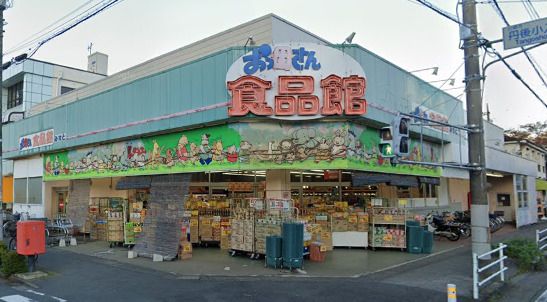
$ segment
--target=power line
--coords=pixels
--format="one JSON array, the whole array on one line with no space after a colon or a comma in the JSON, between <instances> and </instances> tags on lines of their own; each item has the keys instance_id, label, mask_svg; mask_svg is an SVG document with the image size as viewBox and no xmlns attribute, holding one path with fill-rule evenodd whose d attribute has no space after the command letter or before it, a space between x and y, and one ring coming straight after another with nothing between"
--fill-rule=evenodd
<instances>
[{"instance_id":1,"label":"power line","mask_svg":"<svg viewBox=\"0 0 547 302\"><path fill-rule=\"evenodd\" d=\"M35 49L31 51L31 52L28 56L28 58L32 57L40 48L42 46L46 43L55 38L61 35L80 24L84 22L103 11L108 8L111 7L117 3L118 3L124 0L111 0L111 1L105 4L104 5L93 12L82 18L78 20L73 24L57 32L51 36L39 42Z\"/></svg>"},{"instance_id":2,"label":"power line","mask_svg":"<svg viewBox=\"0 0 547 302\"><path fill-rule=\"evenodd\" d=\"M504 64L518 80L522 82L522 84L540 101L547 109L547 104L522 78L517 72L516 70L511 67L508 63L496 50L492 48L492 53L494 53Z\"/></svg>"},{"instance_id":3,"label":"power line","mask_svg":"<svg viewBox=\"0 0 547 302\"><path fill-rule=\"evenodd\" d=\"M4 55L10 54L22 49L38 41L45 36L50 33L60 28L69 22L100 4L99 2L92 7L64 22L64 24L56 25L66 18L77 12L81 9L89 4L95 0L90 0L85 3L54 22L50 24L41 30L22 40L6 51ZM53 26L58 25L55 27Z\"/></svg>"},{"instance_id":4,"label":"power line","mask_svg":"<svg viewBox=\"0 0 547 302\"><path fill-rule=\"evenodd\" d=\"M518 3L518 4L522 3L523 0L498 0L498 3ZM493 2L493 0L484 0L480 1L476 1L477 4L489 4ZM529 2L537 2L535 3L543 2L547 2L547 0L529 0Z\"/></svg>"},{"instance_id":5,"label":"power line","mask_svg":"<svg viewBox=\"0 0 547 302\"><path fill-rule=\"evenodd\" d=\"M537 11L530 0L524 0L523 3L532 19L539 19L540 17Z\"/></svg>"},{"instance_id":6,"label":"power line","mask_svg":"<svg viewBox=\"0 0 547 302\"><path fill-rule=\"evenodd\" d=\"M523 51L524 54L536 73L543 83L545 87L547 87L547 83L542 75L536 66L535 62L532 60L531 55L529 55L527 51ZM493 0L493 3L496 9L502 18L502 19L507 26L511 26L510 25L497 1L498 0ZM521 47L522 50L524 50L524 47Z\"/></svg>"},{"instance_id":7,"label":"power line","mask_svg":"<svg viewBox=\"0 0 547 302\"><path fill-rule=\"evenodd\" d=\"M423 105L435 95L439 92L442 91L441 88L456 74L463 65L464 65L465 61L463 61L457 68L436 90L425 99L419 106L421 106ZM435 108L430 108L433 109Z\"/></svg>"},{"instance_id":8,"label":"power line","mask_svg":"<svg viewBox=\"0 0 547 302\"><path fill-rule=\"evenodd\" d=\"M430 1L422 0L413 0L443 16L456 23L471 30L474 34L478 34L476 31L466 24L460 22L458 17L446 11L445 11L429 2ZM409 0L407 0L411 2L413 1Z\"/></svg>"}]
</instances>

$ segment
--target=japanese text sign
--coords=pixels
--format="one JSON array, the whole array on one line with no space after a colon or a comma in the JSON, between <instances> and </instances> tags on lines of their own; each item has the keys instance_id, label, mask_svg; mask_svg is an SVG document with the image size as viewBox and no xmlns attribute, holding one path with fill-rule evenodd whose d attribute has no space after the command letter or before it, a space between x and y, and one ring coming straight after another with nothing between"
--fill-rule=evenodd
<instances>
[{"instance_id":1,"label":"japanese text sign","mask_svg":"<svg viewBox=\"0 0 547 302\"><path fill-rule=\"evenodd\" d=\"M526 46L528 45L547 42L547 18L540 19L503 28L503 35L504 49L508 49Z\"/></svg>"},{"instance_id":2,"label":"japanese text sign","mask_svg":"<svg viewBox=\"0 0 547 302\"><path fill-rule=\"evenodd\" d=\"M36 133L30 134L19 138L19 150L21 151L28 150L40 147L52 145L56 140L53 129L50 129Z\"/></svg>"},{"instance_id":3,"label":"japanese text sign","mask_svg":"<svg viewBox=\"0 0 547 302\"><path fill-rule=\"evenodd\" d=\"M366 101L364 97L366 90L366 80L364 72L360 64L348 55L336 49L322 45L303 43L272 46L265 44L254 49L234 62L228 71L226 78L228 89L232 97L228 111L228 116L244 116L248 114L273 117L278 119L299 120L320 118L324 116L343 115L362 115L366 113Z\"/></svg>"}]
</instances>

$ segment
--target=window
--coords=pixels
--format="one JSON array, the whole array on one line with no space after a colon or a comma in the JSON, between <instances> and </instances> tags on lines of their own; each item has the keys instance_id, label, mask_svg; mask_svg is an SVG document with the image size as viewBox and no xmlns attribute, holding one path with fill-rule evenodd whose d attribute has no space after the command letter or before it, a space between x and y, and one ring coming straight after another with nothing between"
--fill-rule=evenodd
<instances>
[{"instance_id":1,"label":"window","mask_svg":"<svg viewBox=\"0 0 547 302\"><path fill-rule=\"evenodd\" d=\"M61 95L69 92L73 90L74 90L74 88L63 86L61 86Z\"/></svg>"},{"instance_id":2,"label":"window","mask_svg":"<svg viewBox=\"0 0 547 302\"><path fill-rule=\"evenodd\" d=\"M433 198L437 197L437 185L424 183L421 183L419 187L419 193L421 198Z\"/></svg>"},{"instance_id":3,"label":"window","mask_svg":"<svg viewBox=\"0 0 547 302\"><path fill-rule=\"evenodd\" d=\"M541 165L536 166L538 167L538 172L541 172Z\"/></svg>"},{"instance_id":4,"label":"window","mask_svg":"<svg viewBox=\"0 0 547 302\"><path fill-rule=\"evenodd\" d=\"M14 178L14 202L17 203L26 203L27 199L27 180L26 178L22 178L20 179L16 178L15 180Z\"/></svg>"},{"instance_id":5,"label":"window","mask_svg":"<svg viewBox=\"0 0 547 302\"><path fill-rule=\"evenodd\" d=\"M508 207L511 206L510 198L510 194L497 194L497 200L498 206Z\"/></svg>"},{"instance_id":6,"label":"window","mask_svg":"<svg viewBox=\"0 0 547 302\"><path fill-rule=\"evenodd\" d=\"M527 180L527 176L521 175L516 175L516 187L518 203L519 208L528 207L528 201Z\"/></svg>"},{"instance_id":7,"label":"window","mask_svg":"<svg viewBox=\"0 0 547 302\"><path fill-rule=\"evenodd\" d=\"M42 204L42 177L33 177L29 178L18 178L14 179L14 202L18 203L35 204Z\"/></svg>"},{"instance_id":8,"label":"window","mask_svg":"<svg viewBox=\"0 0 547 302\"><path fill-rule=\"evenodd\" d=\"M7 109L10 109L18 106L22 104L23 100L23 82L20 82L12 86L8 87L8 92Z\"/></svg>"}]
</instances>

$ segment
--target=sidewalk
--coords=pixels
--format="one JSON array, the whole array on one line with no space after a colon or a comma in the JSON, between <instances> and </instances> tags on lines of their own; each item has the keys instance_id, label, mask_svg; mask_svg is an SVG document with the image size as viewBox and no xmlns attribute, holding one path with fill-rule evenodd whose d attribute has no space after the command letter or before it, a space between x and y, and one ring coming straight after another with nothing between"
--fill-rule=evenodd
<instances>
[{"instance_id":1,"label":"sidewalk","mask_svg":"<svg viewBox=\"0 0 547 302\"><path fill-rule=\"evenodd\" d=\"M471 241L466 241L464 247L436 257L375 274L370 277L383 282L404 285L433 290L446 293L447 284L455 284L457 288L457 297L466 300L472 300L473 287L472 270ZM492 281L480 289L480 296L483 301L531 301L547 287L546 272L539 273L519 274L515 265L511 260L507 261L509 269L506 273L506 282L504 286L498 281ZM547 227L547 222L530 226L526 226L516 231L512 226L507 226L492 235L492 242L495 244L515 237L535 239L535 230Z\"/></svg>"},{"instance_id":2,"label":"sidewalk","mask_svg":"<svg viewBox=\"0 0 547 302\"><path fill-rule=\"evenodd\" d=\"M128 259L128 249L119 247L109 248L107 242L81 242L77 246L55 247L49 249L47 253L55 253L67 251L119 262L187 277L252 276L292 276L323 277L357 277L395 266L440 254L463 247L462 241L452 242L445 240L435 241L433 254L413 254L402 252L398 249L386 249L373 251L368 249L356 248L351 249L345 248L337 248L333 251L328 253L325 262L319 263L306 260L304 264L304 274L295 274L283 269L266 268L263 260L252 260L243 256L230 257L227 250L221 250L215 247L205 248L198 247L193 249L192 259L180 261L154 262L149 258L142 258ZM42 258L47 262L47 254Z\"/></svg>"}]
</instances>

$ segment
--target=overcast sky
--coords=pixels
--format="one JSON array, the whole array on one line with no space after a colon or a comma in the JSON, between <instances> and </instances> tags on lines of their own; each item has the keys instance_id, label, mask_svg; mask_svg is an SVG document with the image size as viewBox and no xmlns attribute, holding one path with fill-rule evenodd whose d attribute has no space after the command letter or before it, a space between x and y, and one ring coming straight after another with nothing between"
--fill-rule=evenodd
<instances>
[{"instance_id":1,"label":"overcast sky","mask_svg":"<svg viewBox=\"0 0 547 302\"><path fill-rule=\"evenodd\" d=\"M427 81L443 80L449 77L463 61L463 51L459 49L459 30L457 24L416 3L407 0L301 1L249 1L125 0L46 44L35 54L33 58L59 64L85 69L87 65L88 45L92 41L94 50L109 54L109 74L115 73L170 51L269 13L274 13L331 42L341 43L352 32L357 32L353 42L362 46L408 71L436 66L440 67L438 77L426 72L415 73ZM500 62L488 69L483 102L488 103L493 121L505 129L531 122L547 120L547 110ZM4 54L16 45L87 2L83 0L14 0L14 6L5 12ZM479 30L489 40L501 39L504 24L495 12L491 4L481 2L478 6ZM511 64L540 96L547 102L547 90L524 57L518 56L508 60ZM532 20L522 2L511 0L498 0L509 22L515 24ZM542 46L530 51L541 69L547 72L547 46ZM455 16L457 0L429 0ZM547 0L531 0L541 17L547 17ZM456 84L445 88L461 87L464 74L462 67L456 74ZM503 44L496 44L494 48L507 55L513 51L503 51ZM463 93L463 88L446 91L456 96ZM8 53L4 61L26 50Z\"/></svg>"}]
</instances>

